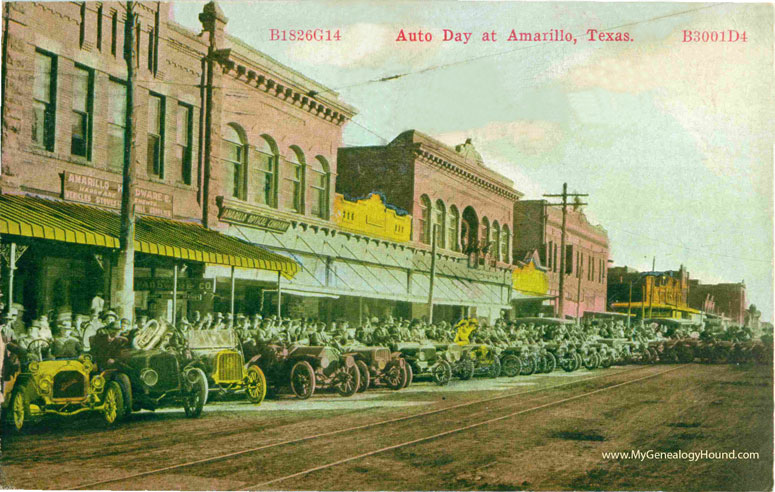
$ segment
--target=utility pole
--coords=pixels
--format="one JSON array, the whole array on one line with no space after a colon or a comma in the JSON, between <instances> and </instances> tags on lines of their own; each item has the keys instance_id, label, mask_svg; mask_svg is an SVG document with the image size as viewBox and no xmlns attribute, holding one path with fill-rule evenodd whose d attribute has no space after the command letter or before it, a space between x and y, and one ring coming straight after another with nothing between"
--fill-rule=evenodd
<instances>
[{"instance_id":1,"label":"utility pole","mask_svg":"<svg viewBox=\"0 0 775 492\"><path fill-rule=\"evenodd\" d=\"M120 248L118 258L118 264L120 272L119 285L119 317L128 319L131 325L134 319L134 259L135 249L134 245L135 231L135 186L134 182L135 140L134 94L135 90L135 63L133 49L135 44L134 37L135 17L133 1L126 1L127 18L124 28L124 57L127 69L125 122L123 175L122 188L121 213Z\"/></svg>"},{"instance_id":2,"label":"utility pole","mask_svg":"<svg viewBox=\"0 0 775 492\"><path fill-rule=\"evenodd\" d=\"M429 324L433 323L433 293L436 267L437 245L437 234L439 226L438 224L432 224L432 252L430 272L430 278L428 298L428 307L429 311L428 322Z\"/></svg>"},{"instance_id":3,"label":"utility pole","mask_svg":"<svg viewBox=\"0 0 775 492\"><path fill-rule=\"evenodd\" d=\"M655 273L655 256L653 257L652 266L651 277L649 293L649 317L653 319L653 304L655 281L656 280Z\"/></svg>"},{"instance_id":4,"label":"utility pole","mask_svg":"<svg viewBox=\"0 0 775 492\"><path fill-rule=\"evenodd\" d=\"M577 298L576 319L578 325L580 325L580 316L581 294L581 287L583 271L583 262L579 261L578 264L579 268L578 269Z\"/></svg>"},{"instance_id":5,"label":"utility pole","mask_svg":"<svg viewBox=\"0 0 775 492\"><path fill-rule=\"evenodd\" d=\"M557 308L557 316L564 319L565 276L566 246L566 231L567 217L568 197L587 197L589 194L567 193L567 183L563 183L563 190L562 194L544 194L543 197L555 197L562 198L562 203L547 203L546 206L562 206L562 212L561 247L560 261L559 294ZM578 200L574 205L580 206L588 204Z\"/></svg>"}]
</instances>

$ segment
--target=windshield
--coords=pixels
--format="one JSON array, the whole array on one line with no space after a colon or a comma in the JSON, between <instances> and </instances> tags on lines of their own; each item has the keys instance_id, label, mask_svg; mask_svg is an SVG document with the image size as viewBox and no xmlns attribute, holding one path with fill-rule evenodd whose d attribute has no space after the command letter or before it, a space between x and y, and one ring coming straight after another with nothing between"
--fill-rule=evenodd
<instances>
[{"instance_id":1,"label":"windshield","mask_svg":"<svg viewBox=\"0 0 775 492\"><path fill-rule=\"evenodd\" d=\"M238 346L238 339L235 330L193 330L188 333L189 337L189 349L196 349L234 348Z\"/></svg>"}]
</instances>

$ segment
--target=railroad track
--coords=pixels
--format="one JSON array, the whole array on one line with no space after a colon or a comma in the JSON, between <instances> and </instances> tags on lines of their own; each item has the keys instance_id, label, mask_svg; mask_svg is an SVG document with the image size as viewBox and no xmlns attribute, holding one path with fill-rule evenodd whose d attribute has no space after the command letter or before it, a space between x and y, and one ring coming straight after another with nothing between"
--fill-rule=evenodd
<instances>
[{"instance_id":1,"label":"railroad track","mask_svg":"<svg viewBox=\"0 0 775 492\"><path fill-rule=\"evenodd\" d=\"M219 454L200 459L169 465L113 478L74 485L66 488L71 490L105 488L104 486L174 472L193 467L201 467L227 461L233 466L233 460L262 459L269 451L290 452L299 445L313 444L324 452L335 444L325 439L351 433L365 433L377 429L379 439L385 439L389 429L402 436L401 426L416 420L433 416L434 425L444 425L443 418L451 418L446 430L417 438L403 441L366 452L356 453L348 457L255 483L246 480L238 489L258 489L371 456L437 439L528 413L555 406L656 377L683 367L679 366L664 371L650 372L652 365L620 371L612 374L607 373L563 383L515 392L510 391L504 394L470 401L418 413L280 441L268 442L242 450ZM623 375L635 375L630 379L546 402L540 402L547 397L541 393L553 389L571 389L575 386L607 378L615 378ZM454 415L456 411L476 410L473 414L465 415L466 420L483 414L488 417L463 426L458 425L461 417ZM537 395L539 402L512 401L518 397ZM284 463L283 459L276 459L277 463ZM497 416L491 418L492 412L497 412ZM649 371L646 375L638 376L645 371ZM476 412L477 406L485 406ZM224 472L216 472L221 477ZM364 443L370 441L363 438Z\"/></svg>"}]
</instances>

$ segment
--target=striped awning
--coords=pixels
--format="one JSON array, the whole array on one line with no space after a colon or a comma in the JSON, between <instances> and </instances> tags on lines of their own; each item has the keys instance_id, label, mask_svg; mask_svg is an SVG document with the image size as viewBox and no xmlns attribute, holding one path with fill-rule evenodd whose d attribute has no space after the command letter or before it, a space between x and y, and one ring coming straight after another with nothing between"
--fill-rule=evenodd
<instances>
[{"instance_id":1,"label":"striped awning","mask_svg":"<svg viewBox=\"0 0 775 492\"><path fill-rule=\"evenodd\" d=\"M274 253L254 244L207 229L198 224L140 215L136 220L135 237L135 248L138 252L212 264L275 271L290 279L298 272L299 266L293 259ZM29 196L11 195L0 195L0 235L13 235L109 248L119 249L120 217L117 213L87 205Z\"/></svg>"}]
</instances>

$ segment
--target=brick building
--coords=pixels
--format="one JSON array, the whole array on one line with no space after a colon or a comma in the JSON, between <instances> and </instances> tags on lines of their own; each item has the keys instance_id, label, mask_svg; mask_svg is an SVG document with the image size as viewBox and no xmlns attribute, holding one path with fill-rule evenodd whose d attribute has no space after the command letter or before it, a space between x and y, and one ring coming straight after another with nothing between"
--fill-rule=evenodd
<instances>
[{"instance_id":1,"label":"brick building","mask_svg":"<svg viewBox=\"0 0 775 492\"><path fill-rule=\"evenodd\" d=\"M692 289L688 271L682 264L678 270L674 270L655 272L642 272L626 267L615 267L609 268L608 287L608 297L611 309L617 312L628 312L638 318L663 318L686 319L700 319L700 309L696 309L688 303Z\"/></svg>"},{"instance_id":2,"label":"brick building","mask_svg":"<svg viewBox=\"0 0 775 492\"><path fill-rule=\"evenodd\" d=\"M479 303L474 297L468 301L470 306L478 307L477 314L494 315L509 304L511 285L513 226L513 206L522 194L514 189L512 181L486 167L470 140L452 148L414 129L402 133L385 146L351 147L339 149L337 191L348 195L365 196L372 192L381 192L388 202L410 212L413 217L412 239L420 251L430 251L432 244L432 230L437 230L436 245L445 263L456 266L454 270L440 271L441 282L456 282L460 278L471 279L499 293L500 302Z\"/></svg>"},{"instance_id":3,"label":"brick building","mask_svg":"<svg viewBox=\"0 0 775 492\"><path fill-rule=\"evenodd\" d=\"M495 317L510 299L511 204L518 196L509 181L485 168L469 143L454 151L419 135L396 139L405 152L422 146L422 154L404 163L418 172L397 175L399 187L412 187L412 194L386 194L388 203L358 202L375 190L337 162L343 126L356 112L333 92L226 33L228 21L214 1L207 4L200 15L201 33L171 22L169 2L136 2L135 57L135 161L137 209L135 296L137 309L152 316L187 314L194 309L228 311L233 298L235 311L356 319L374 315L420 316L427 313L430 264L429 232L430 210L432 196L435 218L443 217L443 241L433 299L449 321L466 307L477 308L480 315ZM0 175L0 239L3 255L2 292L26 311L26 320L50 312L87 313L91 297L102 291L108 306L115 306L120 295L116 261L126 118L126 66L124 56L125 3L5 2L4 17L2 156ZM177 271L182 286L200 285L175 303L161 279L171 280ZM456 185L461 194L437 195L429 172ZM405 228L408 221L390 213L402 208L409 214L412 231L386 231L382 222ZM365 216L346 223L337 216L337 206ZM340 190L351 200L337 199L333 190Z\"/></svg>"},{"instance_id":4,"label":"brick building","mask_svg":"<svg viewBox=\"0 0 775 492\"><path fill-rule=\"evenodd\" d=\"M602 227L590 224L582 211L569 208L566 221L565 277L564 284L565 289L564 316L576 317L581 316L587 311L601 312L606 310L609 246L607 233ZM538 252L541 264L545 268L549 286L548 295L559 296L561 252L562 211L560 207L549 206L545 200L525 200L514 203L514 229L518 232L514 242L514 256L522 258L534 251ZM557 316L558 302L554 300L554 309Z\"/></svg>"},{"instance_id":5,"label":"brick building","mask_svg":"<svg viewBox=\"0 0 775 492\"><path fill-rule=\"evenodd\" d=\"M731 322L743 326L746 322L746 311L748 307L746 295L746 287L744 282L737 283L703 284L697 280L693 280L690 285L688 300L689 305L693 308L717 314L729 318Z\"/></svg>"}]
</instances>

